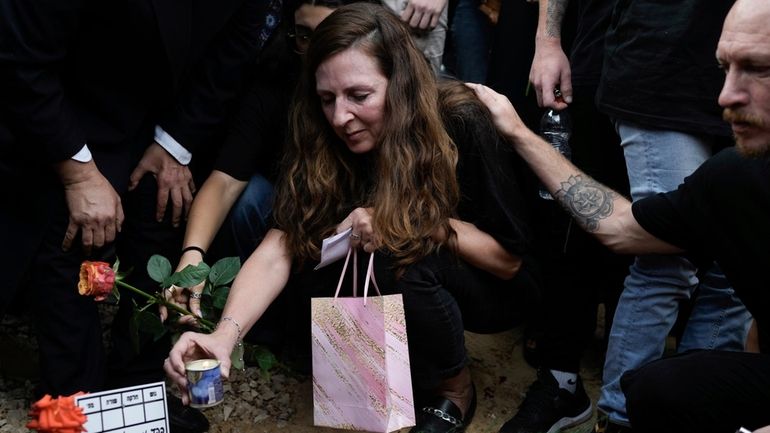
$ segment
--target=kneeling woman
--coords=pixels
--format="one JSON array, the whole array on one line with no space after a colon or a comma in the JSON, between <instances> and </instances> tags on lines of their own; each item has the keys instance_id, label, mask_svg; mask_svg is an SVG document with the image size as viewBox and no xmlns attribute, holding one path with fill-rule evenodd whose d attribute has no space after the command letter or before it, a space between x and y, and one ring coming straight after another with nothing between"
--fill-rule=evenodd
<instances>
[{"instance_id":1,"label":"kneeling woman","mask_svg":"<svg viewBox=\"0 0 770 433\"><path fill-rule=\"evenodd\" d=\"M223 372L229 371L229 356L241 331L247 332L288 283L306 298L332 294L340 268L312 275L311 267L318 261L321 239L352 227L351 246L375 253L377 279L384 293L403 293L414 383L417 395L426 394L425 405L444 411L466 425L473 413L474 397L464 344L463 327L480 332L501 330L514 325L524 247L519 211L505 205L518 188L501 164L511 156L506 146L488 143L492 153L481 152L482 146L468 143L458 167L458 149L447 133L439 113L438 90L430 68L411 40L407 29L393 14L376 5L358 3L338 9L316 29L306 54L306 65L294 100L289 139L274 208L275 226L248 260L235 280L223 315L228 317L212 335L185 333L172 350L165 369L178 385L184 384L184 361L202 357L215 357L221 361ZM417 432L463 431L464 427L450 423L419 406ZM494 126L487 121L484 130L496 139ZM476 140L473 130L457 127ZM462 121L448 116L448 122Z\"/></svg>"}]
</instances>

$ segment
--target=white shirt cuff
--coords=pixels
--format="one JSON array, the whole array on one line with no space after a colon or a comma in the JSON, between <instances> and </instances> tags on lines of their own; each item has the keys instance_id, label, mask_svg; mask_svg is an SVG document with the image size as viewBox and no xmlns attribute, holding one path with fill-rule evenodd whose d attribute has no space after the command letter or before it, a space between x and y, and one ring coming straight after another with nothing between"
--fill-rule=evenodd
<instances>
[{"instance_id":1,"label":"white shirt cuff","mask_svg":"<svg viewBox=\"0 0 770 433\"><path fill-rule=\"evenodd\" d=\"M73 156L70 158L72 159L79 162L84 163L91 161L93 158L91 153L86 144L81 149L80 151L79 151Z\"/></svg>"},{"instance_id":2,"label":"white shirt cuff","mask_svg":"<svg viewBox=\"0 0 770 433\"><path fill-rule=\"evenodd\" d=\"M170 135L159 126L156 124L154 140L162 147L182 165L188 165L193 155L179 143Z\"/></svg>"}]
</instances>

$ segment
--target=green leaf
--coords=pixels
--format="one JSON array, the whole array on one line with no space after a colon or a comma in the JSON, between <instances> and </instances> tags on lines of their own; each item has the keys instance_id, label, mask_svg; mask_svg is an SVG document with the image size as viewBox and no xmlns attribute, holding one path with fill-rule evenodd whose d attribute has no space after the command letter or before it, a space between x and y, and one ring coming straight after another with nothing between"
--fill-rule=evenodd
<instances>
[{"instance_id":1,"label":"green leaf","mask_svg":"<svg viewBox=\"0 0 770 433\"><path fill-rule=\"evenodd\" d=\"M119 303L120 299L120 292L117 288L116 284L115 287L114 285L110 294L105 301L106 302L110 304L116 305Z\"/></svg>"},{"instance_id":2,"label":"green leaf","mask_svg":"<svg viewBox=\"0 0 770 433\"><path fill-rule=\"evenodd\" d=\"M203 318L208 320L215 321L218 319L218 316L216 315L214 310L211 305L207 302L202 302L200 306L201 306L201 310L202 316Z\"/></svg>"},{"instance_id":3,"label":"green leaf","mask_svg":"<svg viewBox=\"0 0 770 433\"><path fill-rule=\"evenodd\" d=\"M233 349L231 356L231 367L243 371L245 367L243 360L244 348L244 344L237 344Z\"/></svg>"},{"instance_id":4,"label":"green leaf","mask_svg":"<svg viewBox=\"0 0 770 433\"><path fill-rule=\"evenodd\" d=\"M204 286L202 293L203 296L211 296L213 288L212 284L208 278Z\"/></svg>"},{"instance_id":5,"label":"green leaf","mask_svg":"<svg viewBox=\"0 0 770 433\"><path fill-rule=\"evenodd\" d=\"M214 287L229 284L235 277L240 269L241 265L239 257L229 257L218 260L211 268L211 272L209 275L209 279Z\"/></svg>"},{"instance_id":6,"label":"green leaf","mask_svg":"<svg viewBox=\"0 0 770 433\"><path fill-rule=\"evenodd\" d=\"M160 319L156 314L146 311L135 311L134 317L137 322L138 329L145 333L149 334L153 337L153 341L157 341L165 334L166 330Z\"/></svg>"},{"instance_id":7,"label":"green leaf","mask_svg":"<svg viewBox=\"0 0 770 433\"><path fill-rule=\"evenodd\" d=\"M230 288L226 286L216 288L212 295L212 302L214 307L220 310L224 309L226 303Z\"/></svg>"},{"instance_id":8,"label":"green leaf","mask_svg":"<svg viewBox=\"0 0 770 433\"><path fill-rule=\"evenodd\" d=\"M116 272L115 275L115 281L122 281L126 278L129 273L127 272Z\"/></svg>"},{"instance_id":9,"label":"green leaf","mask_svg":"<svg viewBox=\"0 0 770 433\"><path fill-rule=\"evenodd\" d=\"M120 262L118 258L116 256L115 262L112 268L115 274L115 278L116 282L124 280L130 273L132 269L130 269L127 271L122 271L124 272L119 271L120 267Z\"/></svg>"},{"instance_id":10,"label":"green leaf","mask_svg":"<svg viewBox=\"0 0 770 433\"><path fill-rule=\"evenodd\" d=\"M197 285L204 281L209 274L210 270L209 266L203 262L201 262L197 265L187 265L184 269L169 276L161 282L164 288L173 285L180 287L192 287Z\"/></svg>"},{"instance_id":11,"label":"green leaf","mask_svg":"<svg viewBox=\"0 0 770 433\"><path fill-rule=\"evenodd\" d=\"M171 264L168 259L160 255L155 254L151 257L148 262L147 267L147 271L150 277L155 281L159 283L163 283L166 278L170 276L172 272L172 268Z\"/></svg>"},{"instance_id":12,"label":"green leaf","mask_svg":"<svg viewBox=\"0 0 770 433\"><path fill-rule=\"evenodd\" d=\"M252 346L250 345L249 349L248 358L251 361L255 362L264 373L267 373L275 367L278 363L277 359L273 353L265 347L256 345Z\"/></svg>"}]
</instances>

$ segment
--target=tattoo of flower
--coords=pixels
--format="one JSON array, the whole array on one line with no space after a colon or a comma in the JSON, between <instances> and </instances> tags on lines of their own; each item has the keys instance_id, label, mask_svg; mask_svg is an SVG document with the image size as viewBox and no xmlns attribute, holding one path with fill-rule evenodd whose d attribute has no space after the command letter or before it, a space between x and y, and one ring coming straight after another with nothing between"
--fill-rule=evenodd
<instances>
[{"instance_id":1,"label":"tattoo of flower","mask_svg":"<svg viewBox=\"0 0 770 433\"><path fill-rule=\"evenodd\" d=\"M556 191L556 198L561 204L575 219L584 230L591 232L598 230L600 220L609 217L613 211L614 192L591 179L580 175L570 176L567 182L562 182L560 189Z\"/></svg>"}]
</instances>

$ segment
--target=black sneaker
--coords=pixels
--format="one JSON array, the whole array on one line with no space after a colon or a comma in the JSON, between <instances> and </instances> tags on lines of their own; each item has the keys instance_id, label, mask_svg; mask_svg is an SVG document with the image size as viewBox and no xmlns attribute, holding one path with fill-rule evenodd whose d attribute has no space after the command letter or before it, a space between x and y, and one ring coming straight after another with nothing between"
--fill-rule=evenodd
<instances>
[{"instance_id":1,"label":"black sneaker","mask_svg":"<svg viewBox=\"0 0 770 433\"><path fill-rule=\"evenodd\" d=\"M589 421L592 414L592 404L586 393L579 375L575 395L559 387L557 381L548 370L539 369L537 380L530 385L524 400L520 405L517 414L505 423L500 430L500 433L556 433Z\"/></svg>"}]
</instances>

